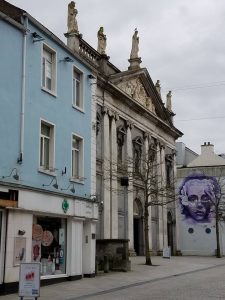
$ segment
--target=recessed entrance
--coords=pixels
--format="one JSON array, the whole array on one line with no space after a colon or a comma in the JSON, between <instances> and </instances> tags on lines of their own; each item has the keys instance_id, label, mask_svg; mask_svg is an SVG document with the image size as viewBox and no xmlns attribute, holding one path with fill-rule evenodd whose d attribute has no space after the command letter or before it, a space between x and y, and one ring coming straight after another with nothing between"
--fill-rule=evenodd
<instances>
[{"instance_id":1,"label":"recessed entrance","mask_svg":"<svg viewBox=\"0 0 225 300\"><path fill-rule=\"evenodd\" d=\"M171 251L171 255L175 254L174 253L174 249L173 242L174 244L173 229L173 225L172 216L170 212L168 212L167 217L167 226L168 242L168 246L170 247Z\"/></svg>"},{"instance_id":2,"label":"recessed entrance","mask_svg":"<svg viewBox=\"0 0 225 300\"><path fill-rule=\"evenodd\" d=\"M134 201L133 214L134 212L133 220L133 224L134 242L134 249L136 253L136 255L144 255L144 251L143 234L143 222L142 205L140 200L139 199L135 199Z\"/></svg>"}]
</instances>

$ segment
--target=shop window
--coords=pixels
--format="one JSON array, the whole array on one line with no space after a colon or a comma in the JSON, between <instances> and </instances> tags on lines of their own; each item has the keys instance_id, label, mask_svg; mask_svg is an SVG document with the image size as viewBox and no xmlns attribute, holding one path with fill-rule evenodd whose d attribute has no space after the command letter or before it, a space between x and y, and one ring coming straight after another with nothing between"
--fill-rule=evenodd
<instances>
[{"instance_id":1,"label":"shop window","mask_svg":"<svg viewBox=\"0 0 225 300\"><path fill-rule=\"evenodd\" d=\"M66 272L66 219L56 218L35 216L34 221L32 233L32 262L41 262L41 275L44 276L61 274L65 274Z\"/></svg>"}]
</instances>

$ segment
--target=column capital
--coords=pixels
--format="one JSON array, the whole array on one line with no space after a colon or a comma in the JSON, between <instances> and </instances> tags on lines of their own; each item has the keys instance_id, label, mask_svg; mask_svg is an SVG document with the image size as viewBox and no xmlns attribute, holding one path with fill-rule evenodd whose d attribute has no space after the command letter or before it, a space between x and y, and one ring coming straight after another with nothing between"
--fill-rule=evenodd
<instances>
[{"instance_id":1,"label":"column capital","mask_svg":"<svg viewBox=\"0 0 225 300\"><path fill-rule=\"evenodd\" d=\"M105 106L104 105L101 109L101 112L104 116L104 114L108 114L108 108Z\"/></svg>"},{"instance_id":2,"label":"column capital","mask_svg":"<svg viewBox=\"0 0 225 300\"><path fill-rule=\"evenodd\" d=\"M129 129L127 128L132 129L133 129L134 125L131 121L127 120L126 121L126 128Z\"/></svg>"},{"instance_id":3,"label":"column capital","mask_svg":"<svg viewBox=\"0 0 225 300\"><path fill-rule=\"evenodd\" d=\"M147 132L144 132L143 134L143 138L146 139L150 139L151 138L151 134Z\"/></svg>"}]
</instances>

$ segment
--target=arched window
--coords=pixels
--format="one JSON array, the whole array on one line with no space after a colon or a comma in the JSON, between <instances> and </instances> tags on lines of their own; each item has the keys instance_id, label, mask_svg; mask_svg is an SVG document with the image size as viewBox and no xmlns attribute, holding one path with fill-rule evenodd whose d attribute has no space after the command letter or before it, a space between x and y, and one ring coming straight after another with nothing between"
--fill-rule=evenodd
<instances>
[{"instance_id":1,"label":"arched window","mask_svg":"<svg viewBox=\"0 0 225 300\"><path fill-rule=\"evenodd\" d=\"M137 217L142 217L143 213L142 205L140 200L137 198L136 198L133 203L133 215Z\"/></svg>"}]
</instances>

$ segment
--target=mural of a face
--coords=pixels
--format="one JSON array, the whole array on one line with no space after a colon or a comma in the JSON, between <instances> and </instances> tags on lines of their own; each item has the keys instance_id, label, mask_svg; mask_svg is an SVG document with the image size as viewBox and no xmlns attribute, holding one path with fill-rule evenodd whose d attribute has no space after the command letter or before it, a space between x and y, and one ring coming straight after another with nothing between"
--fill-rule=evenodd
<instances>
[{"instance_id":1,"label":"mural of a face","mask_svg":"<svg viewBox=\"0 0 225 300\"><path fill-rule=\"evenodd\" d=\"M211 207L217 202L216 196L220 190L218 183L215 178L203 175L187 176L184 181L180 188L180 195L181 213L185 215L187 218L191 219L196 222L210 222L210 217Z\"/></svg>"},{"instance_id":2,"label":"mural of a face","mask_svg":"<svg viewBox=\"0 0 225 300\"><path fill-rule=\"evenodd\" d=\"M188 201L188 205L187 208L189 211L190 216L195 220L197 221L201 221L207 218L207 214L211 204L211 199L209 195L206 190L207 189L207 185L205 183L201 182L197 182L193 181L195 182L190 182L189 188L187 192Z\"/></svg>"}]
</instances>

